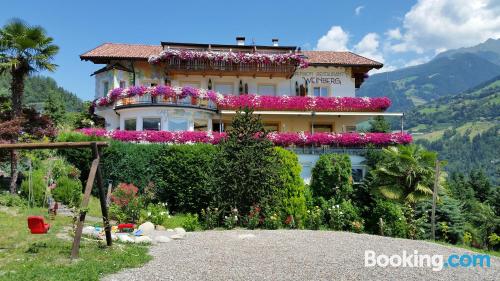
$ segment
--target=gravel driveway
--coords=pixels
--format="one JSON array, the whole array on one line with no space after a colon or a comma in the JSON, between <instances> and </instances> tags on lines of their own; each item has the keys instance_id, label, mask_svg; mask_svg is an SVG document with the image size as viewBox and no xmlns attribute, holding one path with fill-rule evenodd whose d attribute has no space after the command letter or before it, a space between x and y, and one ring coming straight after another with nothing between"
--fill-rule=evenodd
<instances>
[{"instance_id":1,"label":"gravel driveway","mask_svg":"<svg viewBox=\"0 0 500 281\"><path fill-rule=\"evenodd\" d=\"M130 269L108 276L103 280L268 280L500 280L499 269L500 258L491 257L491 268L444 268L440 271L434 271L430 268L388 267L364 267L364 250L372 250L379 254L392 255L397 254L402 255L403 249L412 254L416 248L420 254L440 254L446 257L454 253L459 254L470 253L465 250L437 245L433 243L360 234L327 231L287 230L265 231L233 230L235 231L212 231L188 233L186 239L152 246L150 251L154 259L141 268Z\"/></svg>"}]
</instances>

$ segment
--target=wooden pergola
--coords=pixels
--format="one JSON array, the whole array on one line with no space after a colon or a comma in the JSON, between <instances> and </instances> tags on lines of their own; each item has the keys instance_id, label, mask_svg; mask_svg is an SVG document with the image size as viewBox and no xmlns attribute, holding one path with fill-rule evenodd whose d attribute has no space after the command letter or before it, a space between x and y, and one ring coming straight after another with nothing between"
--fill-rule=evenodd
<instances>
[{"instance_id":1,"label":"wooden pergola","mask_svg":"<svg viewBox=\"0 0 500 281\"><path fill-rule=\"evenodd\" d=\"M77 259L79 256L79 250L83 227L86 215L86 209L88 205L94 181L97 181L97 185L99 190L99 195L107 245L112 246L111 231L111 227L109 221L105 190L100 166L101 148L109 146L107 142L97 141L95 142L66 142L44 143L26 143L4 144L0 144L0 150L25 150L48 149L67 149L88 148L92 149L93 159L85 188L84 195L81 205L79 218L72 247L71 259Z\"/></svg>"}]
</instances>

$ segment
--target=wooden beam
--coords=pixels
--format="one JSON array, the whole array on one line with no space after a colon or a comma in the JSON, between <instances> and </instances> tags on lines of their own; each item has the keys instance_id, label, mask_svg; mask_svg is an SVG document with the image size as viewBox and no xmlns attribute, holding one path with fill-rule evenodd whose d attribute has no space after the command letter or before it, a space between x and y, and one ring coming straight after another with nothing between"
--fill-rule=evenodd
<instances>
[{"instance_id":1,"label":"wooden beam","mask_svg":"<svg viewBox=\"0 0 500 281\"><path fill-rule=\"evenodd\" d=\"M111 227L109 221L107 202L106 197L106 193L102 176L100 165L98 165L96 173L96 178L97 184L99 191L100 202L102 215L106 238L107 246L111 246L112 244L111 231ZM92 143L92 151L96 159L99 159L101 156L101 152L99 148L96 143Z\"/></svg>"},{"instance_id":2,"label":"wooden beam","mask_svg":"<svg viewBox=\"0 0 500 281\"><path fill-rule=\"evenodd\" d=\"M85 221L86 211L89 202L90 196L95 178L98 166L99 166L99 157L93 160L91 167L86 184L86 188L85 188L83 200L81 204L79 220L78 221L72 248L71 259L77 259L79 256L79 251L84 221Z\"/></svg>"},{"instance_id":3,"label":"wooden beam","mask_svg":"<svg viewBox=\"0 0 500 281\"><path fill-rule=\"evenodd\" d=\"M98 142L63 142L41 143L26 143L4 144L0 144L0 150L5 149L9 150L16 149L16 150L23 149L57 149L80 148L90 148L93 143L98 147L104 147L108 146L108 142L100 141Z\"/></svg>"}]
</instances>

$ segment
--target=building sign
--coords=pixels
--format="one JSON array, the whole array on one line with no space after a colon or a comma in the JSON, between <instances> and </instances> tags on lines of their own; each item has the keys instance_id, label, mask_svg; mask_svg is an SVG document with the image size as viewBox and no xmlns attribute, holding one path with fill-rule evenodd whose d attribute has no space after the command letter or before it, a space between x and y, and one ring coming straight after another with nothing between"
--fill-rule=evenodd
<instances>
[{"instance_id":1,"label":"building sign","mask_svg":"<svg viewBox=\"0 0 500 281\"><path fill-rule=\"evenodd\" d=\"M341 85L347 83L346 79L349 79L345 72L337 71L330 72L326 71L311 71L309 72L299 72L296 74L304 83L306 82L309 84L330 84Z\"/></svg>"}]
</instances>

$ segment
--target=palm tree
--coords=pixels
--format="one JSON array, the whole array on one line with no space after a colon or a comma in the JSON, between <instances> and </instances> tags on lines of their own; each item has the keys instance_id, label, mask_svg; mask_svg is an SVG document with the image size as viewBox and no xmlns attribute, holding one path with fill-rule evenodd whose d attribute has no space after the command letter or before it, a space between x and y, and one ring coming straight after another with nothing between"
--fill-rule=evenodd
<instances>
[{"instance_id":1,"label":"palm tree","mask_svg":"<svg viewBox=\"0 0 500 281\"><path fill-rule=\"evenodd\" d=\"M417 145L405 145L407 146L390 147L382 150L383 160L378 163L372 173L374 180L376 190L386 198L394 200L414 206L417 202L431 197L433 193L433 186L435 174L435 165L438 155L434 152L428 151Z\"/></svg>"},{"instance_id":2,"label":"palm tree","mask_svg":"<svg viewBox=\"0 0 500 281\"><path fill-rule=\"evenodd\" d=\"M11 76L11 84L12 120L21 118L22 112L22 100L24 92L24 80L31 73L39 71L54 71L58 65L52 63L53 58L58 53L59 47L53 44L53 38L48 36L43 28L39 26L31 26L19 19L13 19L0 30L0 74L8 72ZM16 193L17 169L18 155L15 151L11 151L11 175L10 192Z\"/></svg>"}]
</instances>

